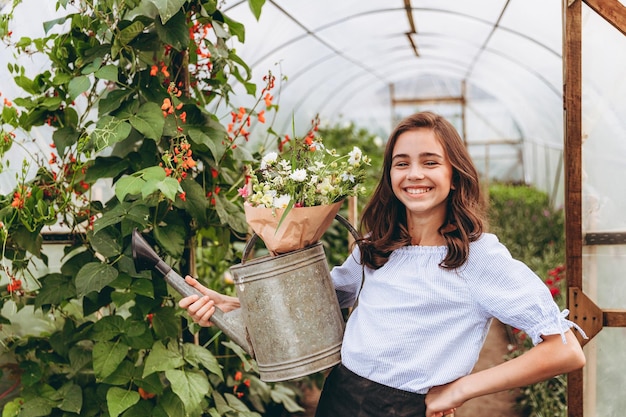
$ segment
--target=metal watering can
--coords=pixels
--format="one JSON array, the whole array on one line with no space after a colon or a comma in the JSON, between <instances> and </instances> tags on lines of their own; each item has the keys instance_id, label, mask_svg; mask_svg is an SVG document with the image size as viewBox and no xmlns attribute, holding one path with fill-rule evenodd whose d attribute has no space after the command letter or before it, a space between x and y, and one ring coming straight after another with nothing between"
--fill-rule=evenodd
<instances>
[{"instance_id":1,"label":"metal watering can","mask_svg":"<svg viewBox=\"0 0 626 417\"><path fill-rule=\"evenodd\" d=\"M282 381L299 378L332 367L340 362L340 352L345 324L331 279L325 254L321 241L303 249L275 256L265 256L245 262L259 235L253 234L246 244L241 263L230 268L233 276L241 308L225 313L217 307L211 321L257 361L261 380L268 382ZM137 270L153 269L161 273L166 281L183 296L195 294L202 296L199 291L185 283L184 279L158 256L137 230L132 233L132 251ZM342 216L336 214L335 219L345 226L355 238L359 237L353 226Z\"/></svg>"}]
</instances>

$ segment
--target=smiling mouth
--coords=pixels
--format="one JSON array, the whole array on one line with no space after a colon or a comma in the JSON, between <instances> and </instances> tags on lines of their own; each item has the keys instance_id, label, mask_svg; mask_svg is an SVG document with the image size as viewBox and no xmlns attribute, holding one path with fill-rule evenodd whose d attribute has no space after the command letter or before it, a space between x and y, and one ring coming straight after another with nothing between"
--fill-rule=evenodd
<instances>
[{"instance_id":1,"label":"smiling mouth","mask_svg":"<svg viewBox=\"0 0 626 417\"><path fill-rule=\"evenodd\" d=\"M407 188L406 191L409 194L417 195L419 194L423 194L433 189L431 188Z\"/></svg>"}]
</instances>

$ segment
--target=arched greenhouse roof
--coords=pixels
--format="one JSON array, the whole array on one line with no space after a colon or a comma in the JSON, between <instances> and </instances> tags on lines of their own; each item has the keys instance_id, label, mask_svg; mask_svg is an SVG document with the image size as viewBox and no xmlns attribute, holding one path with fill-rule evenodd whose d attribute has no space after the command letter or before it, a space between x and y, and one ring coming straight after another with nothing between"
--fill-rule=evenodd
<instances>
[{"instance_id":1,"label":"arched greenhouse roof","mask_svg":"<svg viewBox=\"0 0 626 417\"><path fill-rule=\"evenodd\" d=\"M531 183L550 193L556 201L562 201L563 102L561 3L535 0L442 1L438 0L381 2L377 1L319 1L313 2L276 0L265 2L259 21L255 20L246 1L225 1L225 11L246 26L246 41L237 51L252 67L256 78L260 79L267 71L287 77L281 88L278 129L289 130L294 114L297 124L304 124L317 113L328 123L352 122L385 138L398 119L417 110L431 109L448 116L462 133L481 172L487 178Z\"/></svg>"},{"instance_id":2,"label":"arched greenhouse roof","mask_svg":"<svg viewBox=\"0 0 626 417\"><path fill-rule=\"evenodd\" d=\"M281 81L275 132L290 132L293 124L303 132L316 113L326 125L350 123L385 138L397 120L417 110L431 109L448 117L462 134L481 173L487 179L528 183L548 192L556 205L563 205L563 112L562 3L537 0L416 0L374 1L352 0L336 1L270 0L265 2L259 20L255 19L247 1L224 0L219 6L232 18L245 25L246 41L240 44L233 38L238 53L251 67L254 82L260 85L268 71L287 81ZM13 28L16 36L42 36L43 22L55 18L54 2L47 2L43 8L37 1L23 0L38 7L18 7L16 21L30 22ZM597 27L607 26L586 7L582 25ZM11 78L6 69L5 52L0 52L0 77L7 81ZM605 91L592 89L591 96L601 108L606 108L601 98ZM603 40L589 37L589 52L599 51ZM31 57L20 57L25 68L42 66ZM235 104L247 105L251 97L239 93ZM2 92L9 96L14 85L3 81ZM43 139L48 135L43 128L37 128L34 135ZM0 187L11 189L5 178L0 177ZM614 52L615 59L621 60L623 54ZM0 7L9 2L0 0Z\"/></svg>"}]
</instances>

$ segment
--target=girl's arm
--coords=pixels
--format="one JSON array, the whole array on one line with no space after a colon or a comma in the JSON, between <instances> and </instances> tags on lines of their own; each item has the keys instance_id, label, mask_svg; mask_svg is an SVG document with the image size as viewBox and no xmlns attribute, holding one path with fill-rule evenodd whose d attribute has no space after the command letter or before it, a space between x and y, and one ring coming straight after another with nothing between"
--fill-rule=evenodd
<instances>
[{"instance_id":1,"label":"girl's arm","mask_svg":"<svg viewBox=\"0 0 626 417\"><path fill-rule=\"evenodd\" d=\"M184 298L179 301L179 306L187 311L190 317L197 323L202 326L207 327L212 325L210 319L215 311L215 306L219 307L224 313L240 307L240 303L238 298L222 294L207 288L201 284L195 279L190 276L185 276L186 283L199 290L204 296L199 298L196 294Z\"/></svg>"},{"instance_id":2,"label":"girl's arm","mask_svg":"<svg viewBox=\"0 0 626 417\"><path fill-rule=\"evenodd\" d=\"M572 332L568 330L565 334L567 344L563 343L561 334L542 336L543 341L522 355L491 368L471 374L445 385L432 388L428 393L426 398L427 410L426 417L443 417L443 411L451 410L461 405L470 399L488 394L533 384L583 367L586 360L580 344Z\"/></svg>"}]
</instances>

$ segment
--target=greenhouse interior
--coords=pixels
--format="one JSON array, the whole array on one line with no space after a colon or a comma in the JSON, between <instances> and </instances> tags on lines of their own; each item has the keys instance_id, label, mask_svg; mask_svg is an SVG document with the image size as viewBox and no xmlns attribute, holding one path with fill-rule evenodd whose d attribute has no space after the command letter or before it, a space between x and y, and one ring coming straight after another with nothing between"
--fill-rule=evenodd
<instances>
[{"instance_id":1,"label":"greenhouse interior","mask_svg":"<svg viewBox=\"0 0 626 417\"><path fill-rule=\"evenodd\" d=\"M245 260L251 241L243 203L252 168L295 138L319 135L327 146L348 151L358 146L372 158L366 175L379 178L385 144L397 123L416 112L433 111L453 123L468 150L490 203L504 210L489 219L495 233L526 234L512 246L524 253L535 251L532 259L522 259L549 285L557 285L561 306L588 337L578 335L586 360L585 366L547 382L472 399L451 414L455 416L622 417L626 408L623 386L626 367L626 281L614 274L626 265L626 191L620 183L626 172L626 3L622 0L396 0L392 1L214 0L0 0L0 119L0 234L2 241L0 280L0 405L4 416L310 416L325 375L323 371L288 381L267 381L259 377L259 363L215 326L200 328L177 305L181 297L151 271L138 270L133 230L138 228L167 264L180 273L204 278L204 284L229 295L237 294L229 267ZM335 266L345 260L350 237L340 224L324 235L324 246ZM494 362L508 361L527 346L515 329L504 325ZM355 227L374 186L348 198L340 211ZM538 217L510 209L541 200ZM553 218L556 237L546 237ZM258 257L272 250L258 244ZM490 335L481 356L489 349Z\"/></svg>"}]
</instances>

